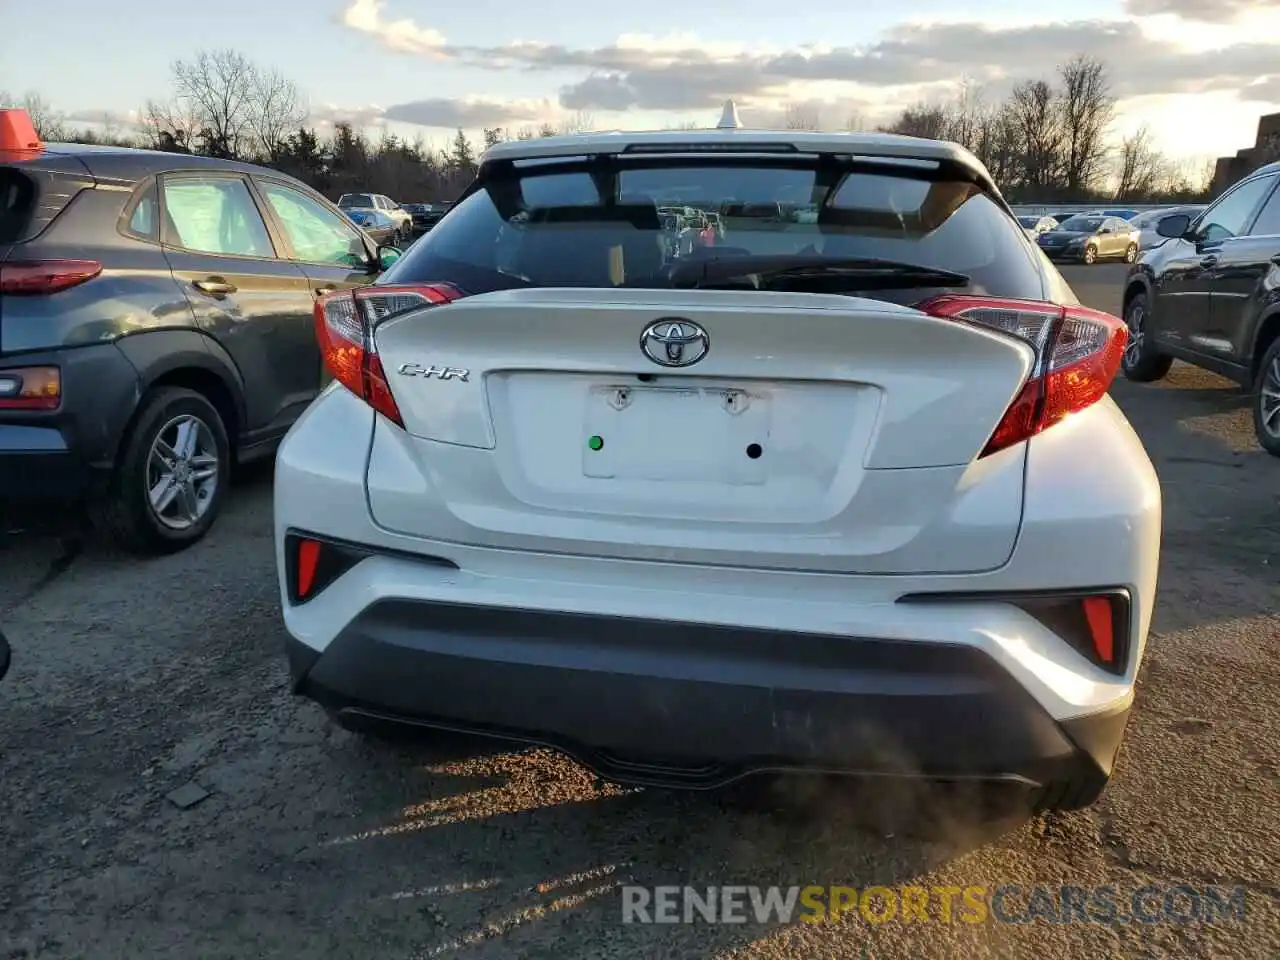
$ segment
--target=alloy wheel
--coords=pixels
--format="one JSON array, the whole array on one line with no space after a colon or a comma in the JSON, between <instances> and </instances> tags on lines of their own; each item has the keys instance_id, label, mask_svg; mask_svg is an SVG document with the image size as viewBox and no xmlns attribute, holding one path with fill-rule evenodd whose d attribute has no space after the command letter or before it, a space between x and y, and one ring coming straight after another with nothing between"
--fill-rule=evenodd
<instances>
[{"instance_id":1,"label":"alloy wheel","mask_svg":"<svg viewBox=\"0 0 1280 960\"><path fill-rule=\"evenodd\" d=\"M177 531L189 529L200 522L213 504L219 479L220 466L217 446L211 429L202 419L190 414L183 414L168 421L157 433L150 447L145 473L148 504L156 520L169 529Z\"/></svg>"},{"instance_id":2,"label":"alloy wheel","mask_svg":"<svg viewBox=\"0 0 1280 960\"><path fill-rule=\"evenodd\" d=\"M1280 356L1275 356L1267 367L1259 382L1259 397L1260 423L1264 432L1280 441Z\"/></svg>"},{"instance_id":3,"label":"alloy wheel","mask_svg":"<svg viewBox=\"0 0 1280 960\"><path fill-rule=\"evenodd\" d=\"M1145 315L1146 311L1145 300L1141 297L1137 297L1130 305L1125 318L1129 334L1123 357L1124 365L1131 370L1140 362L1145 335Z\"/></svg>"}]
</instances>

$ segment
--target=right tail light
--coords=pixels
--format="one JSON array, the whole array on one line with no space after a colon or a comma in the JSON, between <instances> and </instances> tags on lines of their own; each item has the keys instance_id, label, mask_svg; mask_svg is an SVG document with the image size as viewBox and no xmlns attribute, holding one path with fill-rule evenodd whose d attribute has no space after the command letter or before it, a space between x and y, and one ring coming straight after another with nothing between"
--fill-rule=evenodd
<instances>
[{"instance_id":1,"label":"right tail light","mask_svg":"<svg viewBox=\"0 0 1280 960\"><path fill-rule=\"evenodd\" d=\"M980 456L986 456L1026 440L1101 399L1107 393L1119 370L1129 334L1125 323L1117 317L1081 306L1064 306L1045 302L960 295L945 295L918 304L917 309L936 317L973 323L1018 337L1034 346L1038 358L1030 376L1001 419Z\"/></svg>"}]
</instances>

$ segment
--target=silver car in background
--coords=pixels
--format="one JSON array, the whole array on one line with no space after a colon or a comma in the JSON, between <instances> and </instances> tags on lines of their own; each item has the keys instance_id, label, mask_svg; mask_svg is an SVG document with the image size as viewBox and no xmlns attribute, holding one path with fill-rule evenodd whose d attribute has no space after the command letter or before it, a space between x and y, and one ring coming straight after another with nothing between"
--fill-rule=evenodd
<instances>
[{"instance_id":1,"label":"silver car in background","mask_svg":"<svg viewBox=\"0 0 1280 960\"><path fill-rule=\"evenodd\" d=\"M1059 222L1050 216L1026 215L1017 216L1018 221L1030 239L1035 240L1040 234L1057 228Z\"/></svg>"}]
</instances>

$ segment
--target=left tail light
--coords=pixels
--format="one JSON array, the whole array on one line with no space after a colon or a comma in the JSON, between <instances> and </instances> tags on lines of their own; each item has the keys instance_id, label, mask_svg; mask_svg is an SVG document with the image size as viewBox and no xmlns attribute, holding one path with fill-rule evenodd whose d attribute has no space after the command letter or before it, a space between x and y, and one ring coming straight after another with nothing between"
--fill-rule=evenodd
<instances>
[{"instance_id":1,"label":"left tail light","mask_svg":"<svg viewBox=\"0 0 1280 960\"><path fill-rule=\"evenodd\" d=\"M79 285L100 275L103 269L102 264L95 260L59 260L15 261L0 263L0 294L33 296L54 294Z\"/></svg>"},{"instance_id":2,"label":"left tail light","mask_svg":"<svg viewBox=\"0 0 1280 960\"><path fill-rule=\"evenodd\" d=\"M332 376L350 391L398 426L403 426L403 421L391 391L372 335L378 323L408 311L448 303L463 296L458 289L448 284L400 285L368 285L331 293L317 300L313 313L316 336L324 364Z\"/></svg>"},{"instance_id":3,"label":"left tail light","mask_svg":"<svg viewBox=\"0 0 1280 960\"><path fill-rule=\"evenodd\" d=\"M986 456L1026 440L1073 414L1089 407L1106 395L1119 370L1129 333L1125 324L1118 317L1080 306L1064 306L1045 302L946 294L917 305L917 309L937 317L972 323L1024 339L1036 349L1036 361L1032 373L1001 419L980 456Z\"/></svg>"}]
</instances>

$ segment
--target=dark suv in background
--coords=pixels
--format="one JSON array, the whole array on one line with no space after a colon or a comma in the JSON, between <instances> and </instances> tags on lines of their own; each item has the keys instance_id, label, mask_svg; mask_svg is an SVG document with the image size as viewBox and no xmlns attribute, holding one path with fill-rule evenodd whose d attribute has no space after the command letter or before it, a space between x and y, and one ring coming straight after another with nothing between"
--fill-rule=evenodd
<instances>
[{"instance_id":1,"label":"dark suv in background","mask_svg":"<svg viewBox=\"0 0 1280 960\"><path fill-rule=\"evenodd\" d=\"M411 214L413 221L413 230L415 234L421 234L430 231L441 219L444 215L445 211L441 205L430 203L407 203L403 208Z\"/></svg>"},{"instance_id":2,"label":"dark suv in background","mask_svg":"<svg viewBox=\"0 0 1280 960\"><path fill-rule=\"evenodd\" d=\"M231 464L267 455L322 387L322 367L313 329L313 301L326 292L369 283L400 254L395 248L380 248L318 194L291 177L247 164L179 154L68 144L39 144L26 116L8 110L0 129L11 133L0 142L0 506L13 513L47 502L85 502L100 525L130 550L147 553L173 552L200 539L212 525L225 496ZM15 141L11 131L24 125L29 133Z\"/></svg>"},{"instance_id":3,"label":"dark suv in background","mask_svg":"<svg viewBox=\"0 0 1280 960\"><path fill-rule=\"evenodd\" d=\"M1160 219L1156 232L1168 241L1149 251L1129 272L1124 295L1124 316L1132 334L1121 367L1130 380L1146 382L1164 378L1175 358L1220 374L1251 390L1253 418L1258 441L1269 453L1280 457L1280 187L1280 163L1269 164L1244 179L1197 217L1178 212Z\"/></svg>"}]
</instances>

